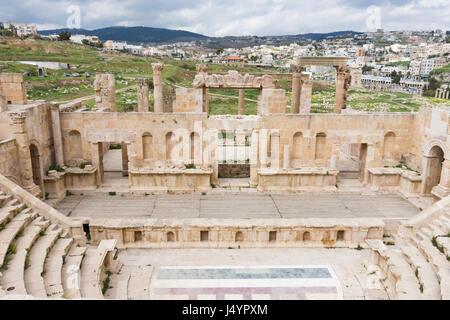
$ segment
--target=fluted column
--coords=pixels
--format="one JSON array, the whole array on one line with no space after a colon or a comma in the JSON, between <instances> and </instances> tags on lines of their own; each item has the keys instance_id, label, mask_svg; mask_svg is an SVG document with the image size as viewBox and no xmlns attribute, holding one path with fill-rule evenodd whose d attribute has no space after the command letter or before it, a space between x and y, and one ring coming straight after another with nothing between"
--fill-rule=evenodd
<instances>
[{"instance_id":1,"label":"fluted column","mask_svg":"<svg viewBox=\"0 0 450 320\"><path fill-rule=\"evenodd\" d=\"M240 115L244 115L245 113L245 93L244 89L239 89L239 93L238 108L238 114Z\"/></svg>"},{"instance_id":2,"label":"fluted column","mask_svg":"<svg viewBox=\"0 0 450 320\"><path fill-rule=\"evenodd\" d=\"M136 79L137 85L138 105L138 112L149 112L149 83L148 79L144 78L140 78L142 79Z\"/></svg>"},{"instance_id":3,"label":"fluted column","mask_svg":"<svg viewBox=\"0 0 450 320\"><path fill-rule=\"evenodd\" d=\"M51 116L52 126L53 138L54 148L55 154L56 164L63 168L64 165L64 160L61 129L60 119L60 115L59 104L52 104L51 109Z\"/></svg>"},{"instance_id":4,"label":"fluted column","mask_svg":"<svg viewBox=\"0 0 450 320\"><path fill-rule=\"evenodd\" d=\"M152 64L153 74L154 96L154 112L158 112L160 113L164 112L163 96L162 77L162 71L164 67L164 63L154 63Z\"/></svg>"},{"instance_id":5,"label":"fluted column","mask_svg":"<svg viewBox=\"0 0 450 320\"><path fill-rule=\"evenodd\" d=\"M21 175L21 183L23 188L35 196L40 196L41 192L40 188L34 183L33 178L33 173L30 150L30 145L26 124L27 111L20 111L18 112L12 112L8 113L11 121L10 124L12 131L18 147L19 163Z\"/></svg>"}]
</instances>

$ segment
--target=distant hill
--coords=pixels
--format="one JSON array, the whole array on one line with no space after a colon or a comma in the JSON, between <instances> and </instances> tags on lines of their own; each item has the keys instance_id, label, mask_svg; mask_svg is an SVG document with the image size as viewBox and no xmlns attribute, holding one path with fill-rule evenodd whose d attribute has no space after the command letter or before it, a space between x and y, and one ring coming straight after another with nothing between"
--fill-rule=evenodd
<instances>
[{"instance_id":1,"label":"distant hill","mask_svg":"<svg viewBox=\"0 0 450 320\"><path fill-rule=\"evenodd\" d=\"M155 43L168 42L191 41L207 39L207 37L203 35L182 30L173 30L160 28L142 27L122 27L119 26L115 27L110 27L92 30L80 29L69 29L65 28L61 29L47 30L38 31L39 34L43 35L58 34L62 31L67 31L73 34L80 34L92 36L98 36L101 41L111 40L120 41L126 41L132 43Z\"/></svg>"},{"instance_id":2,"label":"distant hill","mask_svg":"<svg viewBox=\"0 0 450 320\"><path fill-rule=\"evenodd\" d=\"M361 32L349 31L336 31L338 32L322 33L307 33L305 34L291 35L287 37L300 38L316 40L323 39L330 37L340 37L351 36L355 35L362 34Z\"/></svg>"},{"instance_id":3,"label":"distant hill","mask_svg":"<svg viewBox=\"0 0 450 320\"><path fill-rule=\"evenodd\" d=\"M295 42L299 40L319 40L331 37L336 37L336 38L361 34L360 32L350 31L341 31L326 33L311 33L292 35L268 36L237 36L215 37L208 37L203 35L182 30L173 30L161 28L143 27L118 27L110 27L93 30L79 29L59 29L38 31L40 35L58 34L62 31L67 31L73 34L82 34L92 36L98 36L101 41L111 40L118 41L126 41L129 43L157 43L170 42L193 41L202 41L205 46L213 48L223 47L225 48L232 47L239 48L256 45L263 44L270 39L272 44L282 44Z\"/></svg>"}]
</instances>

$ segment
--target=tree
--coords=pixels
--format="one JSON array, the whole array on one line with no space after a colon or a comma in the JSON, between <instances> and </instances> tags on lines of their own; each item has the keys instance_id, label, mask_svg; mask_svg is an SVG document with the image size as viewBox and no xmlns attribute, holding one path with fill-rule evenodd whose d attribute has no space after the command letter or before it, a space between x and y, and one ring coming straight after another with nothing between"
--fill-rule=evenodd
<instances>
[{"instance_id":1,"label":"tree","mask_svg":"<svg viewBox=\"0 0 450 320\"><path fill-rule=\"evenodd\" d=\"M82 44L86 45L90 45L90 44L89 40L85 39L83 39L82 42Z\"/></svg>"},{"instance_id":2,"label":"tree","mask_svg":"<svg viewBox=\"0 0 450 320\"><path fill-rule=\"evenodd\" d=\"M216 55L221 55L224 51L224 49L222 48L218 48L216 51Z\"/></svg>"},{"instance_id":3,"label":"tree","mask_svg":"<svg viewBox=\"0 0 450 320\"><path fill-rule=\"evenodd\" d=\"M66 41L70 40L71 34L70 32L66 31L61 31L58 36L58 40L61 41Z\"/></svg>"},{"instance_id":4,"label":"tree","mask_svg":"<svg viewBox=\"0 0 450 320\"><path fill-rule=\"evenodd\" d=\"M441 86L441 82L440 82L433 77L432 76L429 80L428 89L423 92L424 97L425 96L429 96L434 97L436 89L440 88Z\"/></svg>"}]
</instances>

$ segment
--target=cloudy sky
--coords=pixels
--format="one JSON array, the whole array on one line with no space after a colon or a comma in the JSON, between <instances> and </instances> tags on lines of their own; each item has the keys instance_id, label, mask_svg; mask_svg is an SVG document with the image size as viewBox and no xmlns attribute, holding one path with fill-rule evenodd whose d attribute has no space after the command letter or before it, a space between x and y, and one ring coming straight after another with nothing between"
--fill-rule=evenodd
<instances>
[{"instance_id":1,"label":"cloudy sky","mask_svg":"<svg viewBox=\"0 0 450 320\"><path fill-rule=\"evenodd\" d=\"M37 24L38 29L51 29L76 25L79 20L81 28L90 29L112 26L144 26L186 30L212 36L239 35L279 35L315 32L327 32L345 30L370 31L378 27L387 30L413 30L450 29L450 0L381 0L377 1L357 0L182 0L166 0L162 1L146 0L87 0L69 1L47 0L0 0L0 21ZM76 18L77 7L80 12L80 20Z\"/></svg>"}]
</instances>

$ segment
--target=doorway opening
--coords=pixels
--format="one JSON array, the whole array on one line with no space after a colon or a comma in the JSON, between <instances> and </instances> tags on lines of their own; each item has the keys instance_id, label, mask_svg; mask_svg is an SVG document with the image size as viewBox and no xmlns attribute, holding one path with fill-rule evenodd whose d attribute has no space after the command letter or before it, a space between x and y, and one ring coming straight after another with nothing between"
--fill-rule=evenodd
<instances>
[{"instance_id":1,"label":"doorway opening","mask_svg":"<svg viewBox=\"0 0 450 320\"><path fill-rule=\"evenodd\" d=\"M103 155L101 160L103 169L103 181L102 186L105 187L129 188L128 177L128 155L127 144L123 142L113 142L111 143L102 143L101 150L102 148Z\"/></svg>"}]
</instances>

